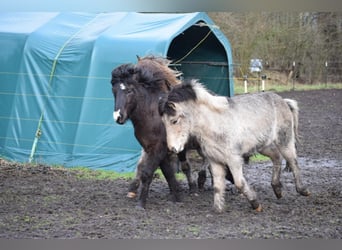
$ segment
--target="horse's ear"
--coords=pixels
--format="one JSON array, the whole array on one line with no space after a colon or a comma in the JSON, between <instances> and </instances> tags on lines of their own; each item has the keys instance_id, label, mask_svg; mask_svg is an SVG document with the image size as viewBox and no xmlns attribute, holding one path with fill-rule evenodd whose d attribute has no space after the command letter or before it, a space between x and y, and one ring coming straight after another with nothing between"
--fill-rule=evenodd
<instances>
[{"instance_id":1,"label":"horse's ear","mask_svg":"<svg viewBox=\"0 0 342 250\"><path fill-rule=\"evenodd\" d=\"M136 55L138 62L141 60L141 57L138 55Z\"/></svg>"},{"instance_id":2,"label":"horse's ear","mask_svg":"<svg viewBox=\"0 0 342 250\"><path fill-rule=\"evenodd\" d=\"M133 64L132 66L128 68L128 72L130 75L134 75L136 72L136 68Z\"/></svg>"},{"instance_id":3,"label":"horse's ear","mask_svg":"<svg viewBox=\"0 0 342 250\"><path fill-rule=\"evenodd\" d=\"M140 69L139 65L135 65L134 68L134 72L131 73L136 75L134 76L140 80L141 76L141 67Z\"/></svg>"}]
</instances>

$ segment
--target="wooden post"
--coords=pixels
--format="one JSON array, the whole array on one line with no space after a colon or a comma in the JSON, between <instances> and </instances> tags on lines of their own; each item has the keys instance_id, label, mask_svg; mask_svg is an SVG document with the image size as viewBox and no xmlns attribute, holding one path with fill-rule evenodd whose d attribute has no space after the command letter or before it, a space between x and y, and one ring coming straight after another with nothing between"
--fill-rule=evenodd
<instances>
[{"instance_id":1,"label":"wooden post","mask_svg":"<svg viewBox=\"0 0 342 250\"><path fill-rule=\"evenodd\" d=\"M265 85L266 75L262 75L261 77L262 81L262 92L266 91L265 90Z\"/></svg>"},{"instance_id":2,"label":"wooden post","mask_svg":"<svg viewBox=\"0 0 342 250\"><path fill-rule=\"evenodd\" d=\"M325 87L327 87L328 73L328 63L329 62L325 61Z\"/></svg>"},{"instance_id":3,"label":"wooden post","mask_svg":"<svg viewBox=\"0 0 342 250\"><path fill-rule=\"evenodd\" d=\"M245 75L243 76L244 82L244 93L248 93L247 84L247 75Z\"/></svg>"},{"instance_id":4,"label":"wooden post","mask_svg":"<svg viewBox=\"0 0 342 250\"><path fill-rule=\"evenodd\" d=\"M296 75L295 70L295 66L296 64L294 60L293 62L293 66L292 64L293 68L293 77L292 75L293 86L292 90L295 90L295 79Z\"/></svg>"}]
</instances>

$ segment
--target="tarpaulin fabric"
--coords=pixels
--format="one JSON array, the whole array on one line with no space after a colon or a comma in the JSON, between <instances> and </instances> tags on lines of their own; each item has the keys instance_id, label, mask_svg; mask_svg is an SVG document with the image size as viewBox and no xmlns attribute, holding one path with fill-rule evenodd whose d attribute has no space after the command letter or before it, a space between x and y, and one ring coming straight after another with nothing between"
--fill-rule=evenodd
<instances>
[{"instance_id":1,"label":"tarpaulin fabric","mask_svg":"<svg viewBox=\"0 0 342 250\"><path fill-rule=\"evenodd\" d=\"M213 24L209 17L204 13L171 14L111 13L0 13L0 156L26 163L32 155L34 162L67 166L82 166L98 169L109 169L121 172L133 172L142 149L134 136L134 130L130 122L120 126L113 122L113 114L114 99L111 92L110 75L113 68L125 63L136 62L136 55L142 56L151 54L164 56L168 55L170 45L173 39L193 25L201 21L209 24ZM226 60L231 64L231 54L228 41L218 29L214 27L212 31L225 49ZM232 81L223 88L232 90Z\"/></svg>"}]
</instances>

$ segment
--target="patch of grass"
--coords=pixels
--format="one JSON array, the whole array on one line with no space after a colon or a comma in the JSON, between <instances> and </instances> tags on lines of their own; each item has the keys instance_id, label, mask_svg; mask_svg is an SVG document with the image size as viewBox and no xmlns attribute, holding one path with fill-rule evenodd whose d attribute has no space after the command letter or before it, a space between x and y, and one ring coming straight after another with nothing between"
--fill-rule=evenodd
<instances>
[{"instance_id":1,"label":"patch of grass","mask_svg":"<svg viewBox=\"0 0 342 250\"><path fill-rule=\"evenodd\" d=\"M187 230L191 232L195 235L198 235L200 231L200 227L196 225L191 225L187 227Z\"/></svg>"},{"instance_id":2,"label":"patch of grass","mask_svg":"<svg viewBox=\"0 0 342 250\"><path fill-rule=\"evenodd\" d=\"M179 172L174 175L176 175L176 179L179 181L181 181L186 179L186 177L183 172ZM159 178L163 178L165 181L165 178L160 168L159 168L155 171L154 175L158 177Z\"/></svg>"},{"instance_id":3,"label":"patch of grass","mask_svg":"<svg viewBox=\"0 0 342 250\"><path fill-rule=\"evenodd\" d=\"M135 175L136 174L132 172L126 173L121 173L109 170L95 170L84 167L74 167L69 169L71 170L69 171L73 171L77 174L78 178L85 179L89 179L104 180L106 179L113 180L121 178L128 179L133 179Z\"/></svg>"},{"instance_id":4,"label":"patch of grass","mask_svg":"<svg viewBox=\"0 0 342 250\"><path fill-rule=\"evenodd\" d=\"M271 159L268 157L264 156L260 154L255 154L257 155L254 155L249 159L253 162L261 162L268 161Z\"/></svg>"},{"instance_id":5,"label":"patch of grass","mask_svg":"<svg viewBox=\"0 0 342 250\"><path fill-rule=\"evenodd\" d=\"M50 194L52 195L48 195L43 198L45 204L47 204L59 202L64 198L60 195Z\"/></svg>"},{"instance_id":6,"label":"patch of grass","mask_svg":"<svg viewBox=\"0 0 342 250\"><path fill-rule=\"evenodd\" d=\"M79 179L85 179L106 180L113 180L121 178L130 180L135 178L136 173L135 172L131 172L121 173L110 170L98 170L90 169L86 167L74 167L68 169L76 174ZM159 168L155 171L154 175L158 178L162 178L165 179L163 175L161 170ZM176 173L176 179L179 180L183 180L185 179L185 175L181 172L180 173Z\"/></svg>"}]
</instances>

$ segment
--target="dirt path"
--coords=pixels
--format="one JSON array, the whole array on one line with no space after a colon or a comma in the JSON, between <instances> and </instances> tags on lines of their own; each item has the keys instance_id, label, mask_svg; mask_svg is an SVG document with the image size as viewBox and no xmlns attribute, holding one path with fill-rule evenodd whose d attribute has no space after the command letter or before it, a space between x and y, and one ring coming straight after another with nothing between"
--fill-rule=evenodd
<instances>
[{"instance_id":1,"label":"dirt path","mask_svg":"<svg viewBox=\"0 0 342 250\"><path fill-rule=\"evenodd\" d=\"M125 197L128 186L128 180L105 180L83 179L76 172L40 165L34 167L0 161L0 238L158 238L328 238L342 238L342 134L342 90L322 90L318 91L280 93L283 97L296 99L299 103L300 111L300 131L302 142L298 149L299 161L302 171L304 183L308 185L312 195L308 197L299 196L295 191L292 175L286 172L282 173L284 197L277 201L270 185L271 173L271 162L253 163L245 170L246 179L256 191L265 211L258 213L253 211L244 197L232 191L226 191L226 212L219 214L212 212L213 194L207 181L207 190L197 196L190 196L187 192L186 182L182 181L184 189L183 202L175 204L169 201L167 185L163 179L155 179L152 184L146 211L135 209L136 201ZM227 183L228 189L232 187Z\"/></svg>"}]
</instances>

